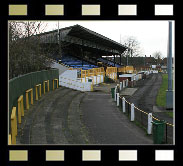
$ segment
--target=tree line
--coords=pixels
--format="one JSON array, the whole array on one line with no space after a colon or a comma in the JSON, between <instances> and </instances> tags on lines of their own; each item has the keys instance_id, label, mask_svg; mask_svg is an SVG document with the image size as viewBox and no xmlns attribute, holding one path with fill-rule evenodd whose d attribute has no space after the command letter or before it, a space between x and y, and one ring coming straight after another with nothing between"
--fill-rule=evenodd
<instances>
[{"instance_id":1,"label":"tree line","mask_svg":"<svg viewBox=\"0 0 183 166\"><path fill-rule=\"evenodd\" d=\"M9 34L9 79L28 73L42 70L49 69L52 62L48 57L49 57L49 53L44 51L41 46L40 43L40 37L36 34L42 33L46 27L46 25L41 22L35 21L37 22L31 21L10 21L8 22Z\"/></svg>"}]
</instances>

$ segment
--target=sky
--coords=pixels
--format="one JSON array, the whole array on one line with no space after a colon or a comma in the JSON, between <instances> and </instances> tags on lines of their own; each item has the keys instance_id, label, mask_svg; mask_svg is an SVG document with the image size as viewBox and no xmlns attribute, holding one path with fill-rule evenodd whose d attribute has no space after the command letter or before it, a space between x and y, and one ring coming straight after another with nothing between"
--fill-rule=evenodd
<instances>
[{"instance_id":1,"label":"sky","mask_svg":"<svg viewBox=\"0 0 183 166\"><path fill-rule=\"evenodd\" d=\"M59 28L62 28L78 24L109 38L115 41L120 43L120 35L121 37L121 42L122 42L127 38L132 36L135 37L140 44L140 48L142 49L142 56L146 55L147 57L152 56L154 52L159 51L162 53L162 57L167 57L168 35L168 21L121 21L123 20L115 21L92 21L94 20L88 21L77 21L72 21L44 21L45 24L47 24L45 31L49 31L54 30L58 28L58 22L59 22ZM174 55L174 20L173 22L173 57Z\"/></svg>"}]
</instances>

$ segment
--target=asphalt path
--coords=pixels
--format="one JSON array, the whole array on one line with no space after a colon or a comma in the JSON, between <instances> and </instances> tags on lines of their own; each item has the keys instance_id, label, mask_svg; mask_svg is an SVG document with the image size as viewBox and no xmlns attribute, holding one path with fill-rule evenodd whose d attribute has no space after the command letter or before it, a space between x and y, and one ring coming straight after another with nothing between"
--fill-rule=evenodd
<instances>
[{"instance_id":1,"label":"asphalt path","mask_svg":"<svg viewBox=\"0 0 183 166\"><path fill-rule=\"evenodd\" d=\"M122 113L116 105L116 101L115 103L112 98L110 93L105 93L102 91L98 91L94 92L89 92L83 100L81 104L81 108L83 115L83 120L85 125L88 130L89 136L93 140L92 144L106 144L117 145L138 144L152 144L152 139L146 135L146 134L141 128L137 127L134 123L129 120L127 116Z\"/></svg>"}]
</instances>

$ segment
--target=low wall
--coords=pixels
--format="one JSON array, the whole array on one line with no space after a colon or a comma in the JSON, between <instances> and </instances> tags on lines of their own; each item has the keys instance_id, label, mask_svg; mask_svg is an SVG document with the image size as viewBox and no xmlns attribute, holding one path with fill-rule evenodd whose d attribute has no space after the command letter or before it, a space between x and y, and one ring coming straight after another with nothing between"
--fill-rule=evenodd
<instances>
[{"instance_id":1,"label":"low wall","mask_svg":"<svg viewBox=\"0 0 183 166\"><path fill-rule=\"evenodd\" d=\"M24 108L25 106L25 91L31 88L33 88L33 97L35 100L35 85L40 84L41 84L42 91L43 93L43 82L47 80L49 80L50 91L51 89L52 91L53 84L52 80L54 79L58 79L59 77L59 73L58 69L53 69L49 70L45 70L36 72L34 72L23 75L19 77L14 78L10 80L9 81L9 117L10 117L12 109L12 107L17 107L18 104L17 101L20 96L23 95L24 101ZM54 83L55 87L56 87L56 82L55 85ZM29 99L30 101L30 96Z\"/></svg>"}]
</instances>

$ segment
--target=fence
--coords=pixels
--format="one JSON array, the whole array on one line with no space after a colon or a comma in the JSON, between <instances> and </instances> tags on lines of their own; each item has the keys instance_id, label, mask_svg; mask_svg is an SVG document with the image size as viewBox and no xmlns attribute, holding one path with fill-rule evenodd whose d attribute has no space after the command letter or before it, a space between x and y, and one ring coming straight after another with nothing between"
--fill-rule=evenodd
<instances>
[{"instance_id":1,"label":"fence","mask_svg":"<svg viewBox=\"0 0 183 166\"><path fill-rule=\"evenodd\" d=\"M50 84L47 84L47 88L49 89L48 85L49 86L53 86L52 80L57 79L58 79L59 75L58 69L53 69L51 70L47 70L36 72L30 73L10 80L9 83L9 134L10 132L13 140L14 138L14 132L12 135L12 121L14 125L14 123L17 123L16 120L12 120L12 117L18 117L18 123L21 123L21 117L24 116L24 107L26 104L26 109L29 109L29 103L33 104L33 100L35 99L36 101L38 98L38 93L37 89L39 85L40 88L39 91L41 96L41 88L45 88L44 86L40 86L42 83L43 85L45 80L49 82L48 80L50 80ZM13 143L17 141L12 141L12 144L15 144ZM31 94L31 97L29 97L29 94ZM18 111L16 111L16 108L18 108ZM45 90L43 89L42 89L43 92ZM57 86L56 84L55 87Z\"/></svg>"},{"instance_id":2,"label":"fence","mask_svg":"<svg viewBox=\"0 0 183 166\"><path fill-rule=\"evenodd\" d=\"M112 79L115 80L117 80L117 67L107 67L106 72L106 76L107 76Z\"/></svg>"},{"instance_id":3,"label":"fence","mask_svg":"<svg viewBox=\"0 0 183 166\"><path fill-rule=\"evenodd\" d=\"M92 79L92 84L96 84L100 83L104 81L105 74L104 67L98 67L100 68L96 68L85 70L81 70L81 82L87 82L88 78Z\"/></svg>"},{"instance_id":4,"label":"fence","mask_svg":"<svg viewBox=\"0 0 183 166\"><path fill-rule=\"evenodd\" d=\"M53 69L51 70L46 70L35 72L34 72L14 78L10 80L9 81L9 107L10 113L11 115L11 110L13 106L17 107L17 100L19 96L23 95L25 96L25 91L29 89L33 88L33 97L34 99L36 95L35 91L35 85L43 83L43 81L48 80L50 80L50 87L52 87L52 80L59 77L59 74L58 69ZM41 88L43 92L43 85ZM24 99L24 104L25 102L25 98Z\"/></svg>"},{"instance_id":5,"label":"fence","mask_svg":"<svg viewBox=\"0 0 183 166\"><path fill-rule=\"evenodd\" d=\"M119 89L121 90L121 88L117 88L117 86L116 85L114 92L114 102L115 100L117 105L123 113L127 115L130 120L131 121L135 121L135 123L139 126L141 126L145 131L146 129L147 134L153 134L153 128L152 130L153 125L153 121L160 121L160 119L159 119L152 114L153 113L148 113L138 108L132 103L128 102L124 97L119 96ZM163 139L164 143L173 143L173 129L174 125L170 123L166 122L165 123L164 133L164 137ZM126 85L125 87L127 87Z\"/></svg>"}]
</instances>

